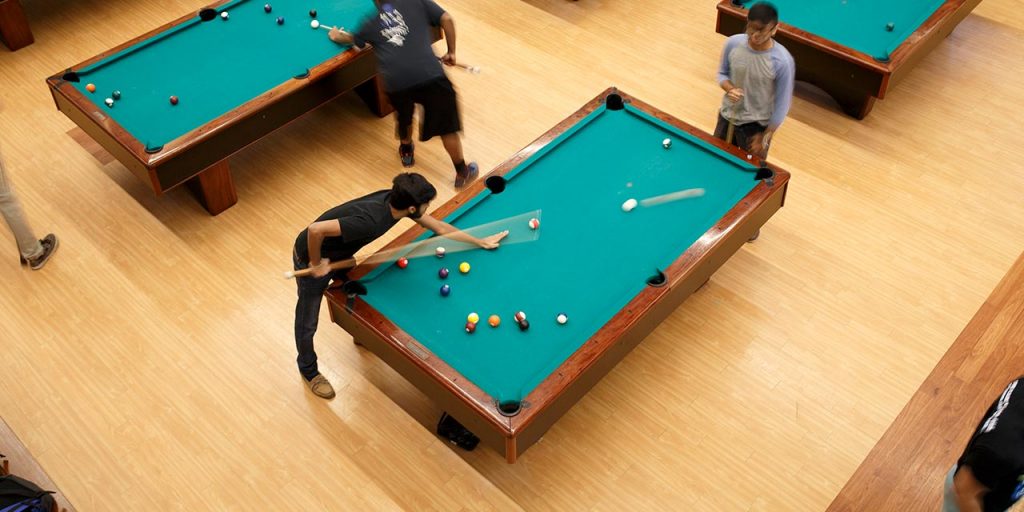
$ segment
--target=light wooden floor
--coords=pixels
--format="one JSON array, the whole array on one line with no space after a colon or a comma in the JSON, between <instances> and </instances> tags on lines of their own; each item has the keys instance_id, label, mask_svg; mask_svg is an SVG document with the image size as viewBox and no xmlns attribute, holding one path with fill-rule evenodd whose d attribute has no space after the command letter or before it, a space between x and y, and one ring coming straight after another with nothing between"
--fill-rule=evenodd
<instances>
[{"instance_id":1,"label":"light wooden floor","mask_svg":"<svg viewBox=\"0 0 1024 512\"><path fill-rule=\"evenodd\" d=\"M386 185L397 169L390 120L377 120L353 97L330 104L241 153L232 161L241 202L213 219L183 190L159 199L117 163L100 164L66 134L74 126L54 109L43 78L204 4L204 0L26 1L38 42L14 54L0 49L0 145L31 220L40 234L53 230L63 238L59 255L40 273L18 268L13 238L0 228L0 340L3 356L0 413L79 511L109 510L112 500L152 510L434 509L439 510L820 510L827 507L1024 247L1024 178L1018 157L1024 20L1018 1L987 0L861 123L845 117L821 97L799 98L773 147L773 160L794 174L786 207L770 222L757 243L747 246L611 373L513 467L492 451L455 452L424 428L440 411L377 359L359 348L323 314L317 342L322 367L339 392L331 403L311 397L295 370L292 331L295 285L281 280L295 234L327 207ZM452 73L463 100L466 151L488 170L611 84L700 127L711 129L719 96L713 76L723 38L714 33L714 2L511 0L444 0L459 27L459 58L485 68L480 76ZM418 169L438 184L442 200L452 195L449 167L438 142L418 146Z\"/></svg>"}]
</instances>

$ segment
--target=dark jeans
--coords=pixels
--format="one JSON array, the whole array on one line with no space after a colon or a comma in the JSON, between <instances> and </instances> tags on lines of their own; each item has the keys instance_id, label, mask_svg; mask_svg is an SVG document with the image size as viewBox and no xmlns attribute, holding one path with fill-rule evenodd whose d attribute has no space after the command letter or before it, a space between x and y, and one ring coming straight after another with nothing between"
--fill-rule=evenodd
<instances>
[{"instance_id":1,"label":"dark jeans","mask_svg":"<svg viewBox=\"0 0 1024 512\"><path fill-rule=\"evenodd\" d=\"M751 144L755 135L762 133L767 129L758 122L752 122L734 126L734 131L732 144L739 147L745 151L752 153ZM719 114L718 119L714 133L714 136L722 140L726 140L728 125L728 120ZM767 157L767 147L763 158Z\"/></svg>"},{"instance_id":2,"label":"dark jeans","mask_svg":"<svg viewBox=\"0 0 1024 512\"><path fill-rule=\"evenodd\" d=\"M304 277L296 277L298 296L295 312L295 336L298 355L297 362L300 373L307 381L312 379L318 375L317 358L314 348L313 339L318 326L319 312L324 293L328 287L332 279L347 281L346 271L340 270L330 273L322 278ZM301 262L293 252L293 269L298 270L304 269L309 266L308 262Z\"/></svg>"}]
</instances>

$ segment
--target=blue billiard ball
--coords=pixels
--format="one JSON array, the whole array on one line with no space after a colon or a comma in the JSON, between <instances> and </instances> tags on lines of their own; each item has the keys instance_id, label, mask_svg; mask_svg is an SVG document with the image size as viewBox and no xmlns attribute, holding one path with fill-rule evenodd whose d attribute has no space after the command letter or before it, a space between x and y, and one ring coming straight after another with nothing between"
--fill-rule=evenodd
<instances>
[{"instance_id":1,"label":"blue billiard ball","mask_svg":"<svg viewBox=\"0 0 1024 512\"><path fill-rule=\"evenodd\" d=\"M451 290L450 286L446 284L447 285L443 285L440 289L440 294L445 297L446 297L450 294Z\"/></svg>"},{"instance_id":2,"label":"blue billiard ball","mask_svg":"<svg viewBox=\"0 0 1024 512\"><path fill-rule=\"evenodd\" d=\"M276 18L276 23L279 25L283 25L285 20L283 16Z\"/></svg>"}]
</instances>

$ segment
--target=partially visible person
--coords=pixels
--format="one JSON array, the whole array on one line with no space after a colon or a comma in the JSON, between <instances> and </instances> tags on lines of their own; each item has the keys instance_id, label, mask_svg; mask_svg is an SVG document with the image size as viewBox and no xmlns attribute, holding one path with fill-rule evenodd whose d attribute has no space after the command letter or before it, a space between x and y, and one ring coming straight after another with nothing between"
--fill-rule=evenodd
<instances>
[{"instance_id":1,"label":"partially visible person","mask_svg":"<svg viewBox=\"0 0 1024 512\"><path fill-rule=\"evenodd\" d=\"M40 239L36 237L27 220L19 200L6 173L3 157L0 154L0 213L14 235L20 254L20 261L22 265L27 265L33 270L39 270L44 266L57 249L59 242L56 236L51 233Z\"/></svg>"}]
</instances>

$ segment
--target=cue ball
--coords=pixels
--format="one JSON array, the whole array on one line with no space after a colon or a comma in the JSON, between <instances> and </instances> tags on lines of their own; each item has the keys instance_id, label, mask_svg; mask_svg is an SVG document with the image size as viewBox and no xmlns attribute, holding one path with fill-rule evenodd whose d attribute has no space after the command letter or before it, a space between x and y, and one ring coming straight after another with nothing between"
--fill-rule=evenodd
<instances>
[{"instance_id":1,"label":"cue ball","mask_svg":"<svg viewBox=\"0 0 1024 512\"><path fill-rule=\"evenodd\" d=\"M285 20L284 21L284 17L279 17L276 19L276 23L279 25L283 25Z\"/></svg>"},{"instance_id":2,"label":"cue ball","mask_svg":"<svg viewBox=\"0 0 1024 512\"><path fill-rule=\"evenodd\" d=\"M567 323L568 319L567 315L563 313L559 313L556 317L556 319L557 323L563 325Z\"/></svg>"},{"instance_id":3,"label":"cue ball","mask_svg":"<svg viewBox=\"0 0 1024 512\"><path fill-rule=\"evenodd\" d=\"M499 326L501 322L500 317L497 315L492 315L488 318L488 322L491 327L495 327L495 328Z\"/></svg>"},{"instance_id":4,"label":"cue ball","mask_svg":"<svg viewBox=\"0 0 1024 512\"><path fill-rule=\"evenodd\" d=\"M409 262L407 258L403 257L397 260L396 264L399 268L403 269L407 267Z\"/></svg>"},{"instance_id":5,"label":"cue ball","mask_svg":"<svg viewBox=\"0 0 1024 512\"><path fill-rule=\"evenodd\" d=\"M637 200L632 198L625 201L622 205L622 210L625 212L629 212L636 208L638 204Z\"/></svg>"},{"instance_id":6,"label":"cue ball","mask_svg":"<svg viewBox=\"0 0 1024 512\"><path fill-rule=\"evenodd\" d=\"M114 100L111 98L106 98L104 101L105 104L109 107L113 107L114 105Z\"/></svg>"},{"instance_id":7,"label":"cue ball","mask_svg":"<svg viewBox=\"0 0 1024 512\"><path fill-rule=\"evenodd\" d=\"M479 316L477 313L473 312L467 316L467 322L475 324L479 322Z\"/></svg>"},{"instance_id":8,"label":"cue ball","mask_svg":"<svg viewBox=\"0 0 1024 512\"><path fill-rule=\"evenodd\" d=\"M439 277L442 279L446 279L449 275L450 272L448 268L441 268L438 273Z\"/></svg>"},{"instance_id":9,"label":"cue ball","mask_svg":"<svg viewBox=\"0 0 1024 512\"><path fill-rule=\"evenodd\" d=\"M472 322L467 322L465 325L465 331L468 333L472 334L476 329L476 323Z\"/></svg>"},{"instance_id":10,"label":"cue ball","mask_svg":"<svg viewBox=\"0 0 1024 512\"><path fill-rule=\"evenodd\" d=\"M667 138L665 138L662 142L663 147L667 149L670 148L672 143L671 139Z\"/></svg>"},{"instance_id":11,"label":"cue ball","mask_svg":"<svg viewBox=\"0 0 1024 512\"><path fill-rule=\"evenodd\" d=\"M311 28L313 29L317 29L321 26L320 25L319 21L315 20L312 20L310 24Z\"/></svg>"},{"instance_id":12,"label":"cue ball","mask_svg":"<svg viewBox=\"0 0 1024 512\"><path fill-rule=\"evenodd\" d=\"M264 10L266 13L270 13L272 10L272 6L269 4L265 4L264 6Z\"/></svg>"},{"instance_id":13,"label":"cue ball","mask_svg":"<svg viewBox=\"0 0 1024 512\"><path fill-rule=\"evenodd\" d=\"M90 83L85 87L88 92L93 93L96 91L96 87L94 84Z\"/></svg>"},{"instance_id":14,"label":"cue ball","mask_svg":"<svg viewBox=\"0 0 1024 512\"><path fill-rule=\"evenodd\" d=\"M445 284L440 289L440 294L445 297L449 296L451 291L451 289L449 285Z\"/></svg>"},{"instance_id":15,"label":"cue ball","mask_svg":"<svg viewBox=\"0 0 1024 512\"><path fill-rule=\"evenodd\" d=\"M313 9L309 11L310 18L311 17L315 18L317 17L317 13L316 9Z\"/></svg>"},{"instance_id":16,"label":"cue ball","mask_svg":"<svg viewBox=\"0 0 1024 512\"><path fill-rule=\"evenodd\" d=\"M528 225L530 229L535 230L539 228L539 224L540 224L539 220L536 218L532 218L528 221Z\"/></svg>"},{"instance_id":17,"label":"cue ball","mask_svg":"<svg viewBox=\"0 0 1024 512\"><path fill-rule=\"evenodd\" d=\"M227 11L220 13L220 17L225 21L229 19L229 15Z\"/></svg>"},{"instance_id":18,"label":"cue ball","mask_svg":"<svg viewBox=\"0 0 1024 512\"><path fill-rule=\"evenodd\" d=\"M176 96L170 96L169 101L171 105L177 105L179 102L179 98Z\"/></svg>"},{"instance_id":19,"label":"cue ball","mask_svg":"<svg viewBox=\"0 0 1024 512\"><path fill-rule=\"evenodd\" d=\"M443 258L446 252L445 248L440 246L435 249L435 255L439 258Z\"/></svg>"},{"instance_id":20,"label":"cue ball","mask_svg":"<svg viewBox=\"0 0 1024 512\"><path fill-rule=\"evenodd\" d=\"M469 263L467 262L463 262L459 264L459 269L461 273L465 274L469 272L471 267Z\"/></svg>"},{"instance_id":21,"label":"cue ball","mask_svg":"<svg viewBox=\"0 0 1024 512\"><path fill-rule=\"evenodd\" d=\"M115 100L120 100L121 98L121 92L117 90L116 90L112 92L112 96L111 97Z\"/></svg>"}]
</instances>

